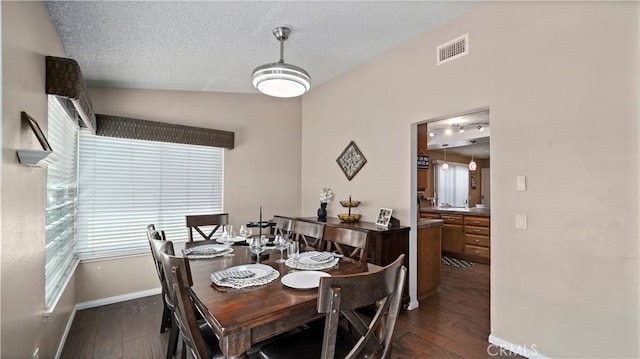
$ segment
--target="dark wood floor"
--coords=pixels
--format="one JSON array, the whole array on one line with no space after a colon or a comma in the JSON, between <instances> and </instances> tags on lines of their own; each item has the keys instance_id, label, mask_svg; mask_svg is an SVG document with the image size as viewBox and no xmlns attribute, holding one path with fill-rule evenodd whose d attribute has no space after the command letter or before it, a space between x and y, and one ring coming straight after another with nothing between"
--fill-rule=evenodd
<instances>
[{"instance_id":1,"label":"dark wood floor","mask_svg":"<svg viewBox=\"0 0 640 359\"><path fill-rule=\"evenodd\" d=\"M400 359L429 358L494 358L487 351L490 326L489 317L489 266L478 264L470 268L462 269L442 265L442 281L438 293L420 302L420 308L410 311L402 311L397 322L392 357ZM123 358L141 359L146 358L165 358L168 333L159 334L162 305L160 295L148 297L100 307L78 311L67 339L61 358L71 358L75 359L90 358L108 359Z\"/></svg>"}]
</instances>

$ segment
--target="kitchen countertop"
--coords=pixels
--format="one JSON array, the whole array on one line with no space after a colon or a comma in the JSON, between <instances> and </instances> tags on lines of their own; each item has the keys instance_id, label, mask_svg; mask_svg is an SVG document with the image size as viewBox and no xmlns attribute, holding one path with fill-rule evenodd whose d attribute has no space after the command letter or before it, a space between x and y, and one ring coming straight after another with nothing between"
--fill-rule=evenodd
<instances>
[{"instance_id":1,"label":"kitchen countertop","mask_svg":"<svg viewBox=\"0 0 640 359\"><path fill-rule=\"evenodd\" d=\"M443 224L443 220L437 219L429 219L423 218L418 220L417 227L419 229L424 229L428 228L441 226Z\"/></svg>"},{"instance_id":2,"label":"kitchen countertop","mask_svg":"<svg viewBox=\"0 0 640 359\"><path fill-rule=\"evenodd\" d=\"M419 212L430 213L452 214L471 215L483 217L490 217L490 209L486 208L481 209L479 208L465 208L443 207L422 207Z\"/></svg>"}]
</instances>

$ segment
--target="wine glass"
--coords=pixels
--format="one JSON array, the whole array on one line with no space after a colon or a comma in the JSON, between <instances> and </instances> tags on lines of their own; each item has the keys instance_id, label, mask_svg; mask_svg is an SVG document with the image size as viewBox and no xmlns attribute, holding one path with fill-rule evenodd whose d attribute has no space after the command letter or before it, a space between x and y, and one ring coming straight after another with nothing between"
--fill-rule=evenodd
<instances>
[{"instance_id":1,"label":"wine glass","mask_svg":"<svg viewBox=\"0 0 640 359\"><path fill-rule=\"evenodd\" d=\"M283 253L284 249L288 248L289 242L286 237L281 234L277 234L274 240L274 244L276 249L280 250L281 254L281 255L280 259L276 260L276 263L282 263L286 261L283 258Z\"/></svg>"},{"instance_id":2,"label":"wine glass","mask_svg":"<svg viewBox=\"0 0 640 359\"><path fill-rule=\"evenodd\" d=\"M221 240L224 244L228 239L229 235L226 224L225 226L224 224L222 227L222 231Z\"/></svg>"},{"instance_id":3,"label":"wine glass","mask_svg":"<svg viewBox=\"0 0 640 359\"><path fill-rule=\"evenodd\" d=\"M224 225L223 227L223 231L221 239L228 249L230 249L233 242L235 238L235 233L233 230L233 226L231 225ZM229 252L224 256L231 256L233 255Z\"/></svg>"},{"instance_id":4,"label":"wine glass","mask_svg":"<svg viewBox=\"0 0 640 359\"><path fill-rule=\"evenodd\" d=\"M257 237L251 238L250 242L249 243L249 248L252 253L256 254L257 259L256 263L260 264L260 255L266 248L266 238L267 237L263 236L261 237Z\"/></svg>"},{"instance_id":5,"label":"wine glass","mask_svg":"<svg viewBox=\"0 0 640 359\"><path fill-rule=\"evenodd\" d=\"M252 233L251 229L246 226L247 225L242 225L240 228L239 232L240 236L247 240L248 238Z\"/></svg>"}]
</instances>

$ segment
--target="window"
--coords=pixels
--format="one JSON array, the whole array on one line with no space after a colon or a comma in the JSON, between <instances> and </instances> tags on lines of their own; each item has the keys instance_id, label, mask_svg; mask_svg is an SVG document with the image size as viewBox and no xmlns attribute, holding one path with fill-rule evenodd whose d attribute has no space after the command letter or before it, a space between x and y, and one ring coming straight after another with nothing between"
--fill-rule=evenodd
<instances>
[{"instance_id":1,"label":"window","mask_svg":"<svg viewBox=\"0 0 640 359\"><path fill-rule=\"evenodd\" d=\"M77 140L78 126L55 96L48 96L48 140L54 152L48 156L51 161L47 168L46 240L45 245L45 305L48 311L55 306L55 303L62 293L78 262L75 252L76 214L77 200Z\"/></svg>"},{"instance_id":2,"label":"window","mask_svg":"<svg viewBox=\"0 0 640 359\"><path fill-rule=\"evenodd\" d=\"M436 188L439 205L448 204L454 207L464 207L468 204L469 192L469 171L467 166L468 165L448 162L449 167L447 171L442 171L442 163L437 163L435 168L436 172Z\"/></svg>"},{"instance_id":3,"label":"window","mask_svg":"<svg viewBox=\"0 0 640 359\"><path fill-rule=\"evenodd\" d=\"M146 235L146 226L152 223L166 232L167 238L173 241L186 240L187 232L184 215L223 212L223 168L224 150L221 148L95 136L83 131L80 136L80 158L78 229L78 254L81 259L148 253L149 247Z\"/></svg>"}]
</instances>

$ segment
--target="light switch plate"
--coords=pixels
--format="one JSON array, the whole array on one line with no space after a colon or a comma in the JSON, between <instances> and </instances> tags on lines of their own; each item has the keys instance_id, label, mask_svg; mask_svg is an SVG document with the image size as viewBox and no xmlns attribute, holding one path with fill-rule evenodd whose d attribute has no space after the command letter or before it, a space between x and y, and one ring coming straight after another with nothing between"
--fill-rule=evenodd
<instances>
[{"instance_id":1,"label":"light switch plate","mask_svg":"<svg viewBox=\"0 0 640 359\"><path fill-rule=\"evenodd\" d=\"M517 182L516 187L517 191L525 191L526 189L526 176L517 176Z\"/></svg>"},{"instance_id":2,"label":"light switch plate","mask_svg":"<svg viewBox=\"0 0 640 359\"><path fill-rule=\"evenodd\" d=\"M527 227L527 216L525 215L517 214L516 217L516 229L526 229Z\"/></svg>"}]
</instances>

